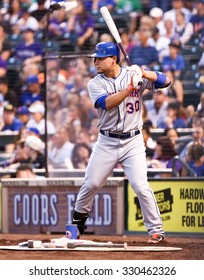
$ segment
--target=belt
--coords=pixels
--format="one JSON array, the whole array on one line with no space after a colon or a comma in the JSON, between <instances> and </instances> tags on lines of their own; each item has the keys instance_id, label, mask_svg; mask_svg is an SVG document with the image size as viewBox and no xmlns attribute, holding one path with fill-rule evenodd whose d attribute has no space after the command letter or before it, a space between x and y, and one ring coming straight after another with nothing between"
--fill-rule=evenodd
<instances>
[{"instance_id":1,"label":"belt","mask_svg":"<svg viewBox=\"0 0 204 280\"><path fill-rule=\"evenodd\" d=\"M127 139L137 135L141 133L140 132L139 130L135 130L125 133L119 133L111 132L107 130L106 131L102 130L100 130L100 133L108 137L115 138L123 139Z\"/></svg>"}]
</instances>

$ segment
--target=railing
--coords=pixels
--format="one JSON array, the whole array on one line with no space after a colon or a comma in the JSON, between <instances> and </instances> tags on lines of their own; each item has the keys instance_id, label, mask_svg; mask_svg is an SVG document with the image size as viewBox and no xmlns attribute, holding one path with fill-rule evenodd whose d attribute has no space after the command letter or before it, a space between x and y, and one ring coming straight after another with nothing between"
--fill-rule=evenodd
<instances>
[{"instance_id":1,"label":"railing","mask_svg":"<svg viewBox=\"0 0 204 280\"><path fill-rule=\"evenodd\" d=\"M81 178L84 177L85 173L85 169L75 169L71 170L65 169L53 169L48 172L48 177L51 178L56 178L67 177L65 178L73 177L77 177ZM157 174L173 174L173 169L171 168L147 168L147 172L148 176L153 176ZM0 170L0 178L1 178L5 176L10 176L13 178L15 178L16 170L14 169L5 168L5 169ZM125 177L125 175L123 169L115 168L110 176L115 177ZM35 169L33 170L35 174L41 176L45 176L45 169Z\"/></svg>"},{"instance_id":2,"label":"railing","mask_svg":"<svg viewBox=\"0 0 204 280\"><path fill-rule=\"evenodd\" d=\"M179 162L182 166L183 167L186 169L187 173L185 177L197 177L197 175L194 171L194 170L191 169L185 161L181 159L177 156L175 156L173 161L172 172L172 173L174 177L180 177L180 175L176 168L176 163Z\"/></svg>"}]
</instances>

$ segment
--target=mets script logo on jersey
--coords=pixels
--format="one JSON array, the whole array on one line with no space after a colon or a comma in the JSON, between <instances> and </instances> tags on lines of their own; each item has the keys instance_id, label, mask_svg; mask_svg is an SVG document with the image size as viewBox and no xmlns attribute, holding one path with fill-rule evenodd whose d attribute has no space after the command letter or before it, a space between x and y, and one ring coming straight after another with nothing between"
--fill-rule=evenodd
<instances>
[{"instance_id":1,"label":"mets script logo on jersey","mask_svg":"<svg viewBox=\"0 0 204 280\"><path fill-rule=\"evenodd\" d=\"M129 96L132 97L139 97L139 89L135 89L132 93L131 92Z\"/></svg>"},{"instance_id":2,"label":"mets script logo on jersey","mask_svg":"<svg viewBox=\"0 0 204 280\"><path fill-rule=\"evenodd\" d=\"M135 89L132 93L129 94L129 97L138 97L139 99L139 89ZM112 95L116 93L115 92L112 92L108 93L108 95Z\"/></svg>"}]
</instances>

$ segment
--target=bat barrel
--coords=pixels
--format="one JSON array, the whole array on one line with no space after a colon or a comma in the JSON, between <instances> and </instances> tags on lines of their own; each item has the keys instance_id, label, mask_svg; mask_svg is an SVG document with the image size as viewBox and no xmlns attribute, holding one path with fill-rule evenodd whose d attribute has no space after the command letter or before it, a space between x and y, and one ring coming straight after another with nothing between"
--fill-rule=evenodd
<instances>
[{"instance_id":1,"label":"bat barrel","mask_svg":"<svg viewBox=\"0 0 204 280\"><path fill-rule=\"evenodd\" d=\"M69 243L67 243L67 248L71 249L80 248L78 247L83 248L125 248L126 244L125 243L123 244L117 244L105 243L101 243L85 244Z\"/></svg>"}]
</instances>

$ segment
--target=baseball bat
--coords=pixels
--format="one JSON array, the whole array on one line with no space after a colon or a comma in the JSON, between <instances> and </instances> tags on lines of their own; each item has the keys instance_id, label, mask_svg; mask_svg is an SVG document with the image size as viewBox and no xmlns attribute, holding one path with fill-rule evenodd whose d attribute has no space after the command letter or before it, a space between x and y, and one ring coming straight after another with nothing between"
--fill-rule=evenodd
<instances>
[{"instance_id":1,"label":"baseball bat","mask_svg":"<svg viewBox=\"0 0 204 280\"><path fill-rule=\"evenodd\" d=\"M71 243L67 243L67 248L73 249L76 248L80 248L78 247L82 248L84 247L85 248L127 248L127 243L121 244L106 243L98 242L100 243L95 242L97 243L87 244L83 244Z\"/></svg>"},{"instance_id":2,"label":"baseball bat","mask_svg":"<svg viewBox=\"0 0 204 280\"><path fill-rule=\"evenodd\" d=\"M131 66L132 64L126 51L122 43L122 41L116 26L110 13L107 7L106 6L102 6L100 9L100 11L108 27L110 32L115 40L118 46L122 52L128 65Z\"/></svg>"}]
</instances>

